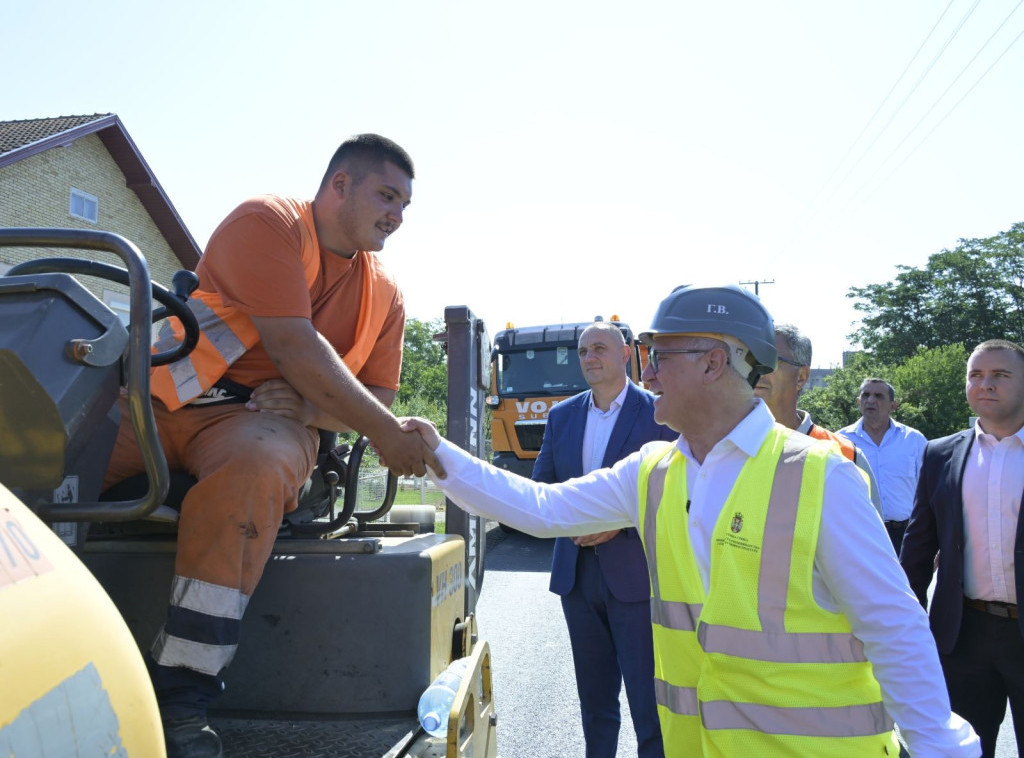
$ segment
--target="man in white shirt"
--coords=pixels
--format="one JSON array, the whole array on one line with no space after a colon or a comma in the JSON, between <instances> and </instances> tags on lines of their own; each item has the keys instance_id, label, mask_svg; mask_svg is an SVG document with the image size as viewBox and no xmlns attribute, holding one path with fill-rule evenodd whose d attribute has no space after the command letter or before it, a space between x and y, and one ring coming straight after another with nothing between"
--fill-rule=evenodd
<instances>
[{"instance_id":1,"label":"man in white shirt","mask_svg":"<svg viewBox=\"0 0 1024 758\"><path fill-rule=\"evenodd\" d=\"M902 565L921 604L925 607L938 551L938 578L929 616L953 707L978 731L986 758L994 756L997 737L1009 697L1019 752L1024 750L1024 629L1018 611L1018 596L1024 589L1024 562L1016 559L1024 549L1024 524L1018 519L1024 485L1024 347L1005 340L991 340L976 346L967 363L966 397L978 420L974 428L928 443L913 512L901 556Z\"/></svg>"},{"instance_id":2,"label":"man in white shirt","mask_svg":"<svg viewBox=\"0 0 1024 758\"><path fill-rule=\"evenodd\" d=\"M850 440L864 453L877 480L881 498L882 518L896 554L899 555L903 538L913 505L915 491L923 453L927 440L919 431L892 419L891 414L898 407L893 386L881 378L869 378L862 381L857 401L863 417L854 424L839 430L838 434Z\"/></svg>"},{"instance_id":3,"label":"man in white shirt","mask_svg":"<svg viewBox=\"0 0 1024 758\"><path fill-rule=\"evenodd\" d=\"M661 303L650 330L640 336L652 350L644 378L656 396L655 419L681 433L676 443L651 443L610 467L561 484L538 484L501 471L442 441L428 421L409 419L405 428L418 428L449 473L439 484L459 506L539 536L569 536L636 525L641 532L651 575L656 687L666 757L732 755L849 756L897 754L890 716L898 722L915 758L980 755L978 740L968 724L950 711L936 651L925 617L889 547L859 471L824 442L816 442L776 424L766 406L752 395L758 376L775 369L774 327L770 315L753 295L733 285L712 288L678 287Z\"/></svg>"}]
</instances>

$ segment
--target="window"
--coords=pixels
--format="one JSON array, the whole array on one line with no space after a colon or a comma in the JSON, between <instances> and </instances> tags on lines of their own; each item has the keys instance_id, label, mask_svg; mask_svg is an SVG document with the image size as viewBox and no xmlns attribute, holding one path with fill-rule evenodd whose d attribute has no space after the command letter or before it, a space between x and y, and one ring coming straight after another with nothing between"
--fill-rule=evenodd
<instances>
[{"instance_id":1,"label":"window","mask_svg":"<svg viewBox=\"0 0 1024 758\"><path fill-rule=\"evenodd\" d=\"M70 201L69 212L72 217L82 219L91 223L97 223L98 217L98 198L76 189L72 188L70 192Z\"/></svg>"}]
</instances>

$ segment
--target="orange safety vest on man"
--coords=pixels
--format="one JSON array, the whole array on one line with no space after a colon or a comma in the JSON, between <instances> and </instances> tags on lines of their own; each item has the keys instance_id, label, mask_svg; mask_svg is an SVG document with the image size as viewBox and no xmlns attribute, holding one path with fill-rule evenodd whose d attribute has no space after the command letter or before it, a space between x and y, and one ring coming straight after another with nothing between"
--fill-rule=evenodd
<instances>
[{"instance_id":1,"label":"orange safety vest on man","mask_svg":"<svg viewBox=\"0 0 1024 758\"><path fill-rule=\"evenodd\" d=\"M813 423L810 428L806 433L810 437L821 440L829 440L838 443L842 455L850 461L854 461L856 456L856 449L852 442L845 438L835 433L825 429Z\"/></svg>"},{"instance_id":2,"label":"orange safety vest on man","mask_svg":"<svg viewBox=\"0 0 1024 758\"><path fill-rule=\"evenodd\" d=\"M197 289L187 303L197 317L201 330L201 336L195 349L190 355L171 364L154 368L151 377L151 393L170 410L177 410L209 390L222 378L232 364L259 342L259 334L250 317L240 310L224 303L219 292ZM396 293L396 287L390 278L381 274L377 257L365 250L355 254L362 257L363 271L359 314L354 343L341 358L353 374L358 373L369 357L383 326ZM277 198L298 216L301 238L300 258L307 284L312 287L319 271L320 251L312 213L312 202ZM172 317L165 321L153 350L158 351L172 347L183 339L184 329L179 319Z\"/></svg>"}]
</instances>

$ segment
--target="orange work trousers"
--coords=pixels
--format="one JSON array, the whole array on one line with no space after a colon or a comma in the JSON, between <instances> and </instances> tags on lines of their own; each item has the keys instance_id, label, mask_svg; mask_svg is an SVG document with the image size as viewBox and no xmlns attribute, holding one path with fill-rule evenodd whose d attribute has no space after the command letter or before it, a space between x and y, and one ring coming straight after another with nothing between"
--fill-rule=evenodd
<instances>
[{"instance_id":1,"label":"orange work trousers","mask_svg":"<svg viewBox=\"0 0 1024 758\"><path fill-rule=\"evenodd\" d=\"M175 575L237 589L249 597L258 583L272 549L284 513L296 508L299 491L314 469L319 440L318 432L292 419L269 412L249 411L243 403L208 406L186 406L172 413L160 401L152 401L160 440L171 470L186 471L198 480L183 500L178 530ZM145 471L128 412L126 398L118 400L122 416L118 436L102 488Z\"/></svg>"}]
</instances>

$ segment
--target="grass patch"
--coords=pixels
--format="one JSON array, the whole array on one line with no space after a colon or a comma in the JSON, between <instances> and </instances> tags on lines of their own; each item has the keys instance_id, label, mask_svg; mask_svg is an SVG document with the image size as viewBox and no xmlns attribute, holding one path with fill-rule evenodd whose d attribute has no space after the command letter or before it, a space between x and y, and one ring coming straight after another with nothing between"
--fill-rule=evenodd
<instances>
[{"instance_id":1,"label":"grass patch","mask_svg":"<svg viewBox=\"0 0 1024 758\"><path fill-rule=\"evenodd\" d=\"M428 489L422 493L418 489L399 489L396 493L394 504L399 505L411 505L428 504L437 507L442 507L445 502L444 494L440 490L432 489Z\"/></svg>"}]
</instances>

